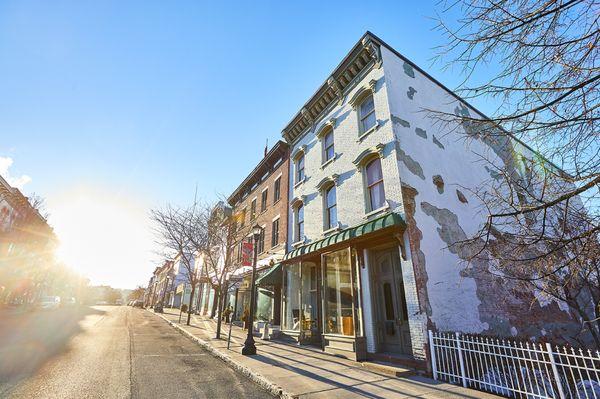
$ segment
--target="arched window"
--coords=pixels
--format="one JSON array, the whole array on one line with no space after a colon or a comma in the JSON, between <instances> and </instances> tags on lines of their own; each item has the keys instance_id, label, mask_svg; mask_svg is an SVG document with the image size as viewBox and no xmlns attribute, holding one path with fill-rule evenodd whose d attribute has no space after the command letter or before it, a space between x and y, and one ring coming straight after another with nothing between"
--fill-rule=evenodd
<instances>
[{"instance_id":1,"label":"arched window","mask_svg":"<svg viewBox=\"0 0 600 399\"><path fill-rule=\"evenodd\" d=\"M378 156L365 165L368 204L369 212L383 207L385 204L385 196L384 185L381 167L381 161Z\"/></svg>"},{"instance_id":2,"label":"arched window","mask_svg":"<svg viewBox=\"0 0 600 399\"><path fill-rule=\"evenodd\" d=\"M375 126L376 122L376 118L374 104L373 95L368 95L370 96L365 97L358 106L359 128L360 133L364 133L368 131Z\"/></svg>"},{"instance_id":3,"label":"arched window","mask_svg":"<svg viewBox=\"0 0 600 399\"><path fill-rule=\"evenodd\" d=\"M333 185L325 191L325 218L324 222L325 230L329 230L338 226L337 212L336 186Z\"/></svg>"},{"instance_id":4,"label":"arched window","mask_svg":"<svg viewBox=\"0 0 600 399\"><path fill-rule=\"evenodd\" d=\"M324 136L323 141L323 163L324 163L334 158L335 154L334 149L334 143L333 130L331 130Z\"/></svg>"},{"instance_id":5,"label":"arched window","mask_svg":"<svg viewBox=\"0 0 600 399\"><path fill-rule=\"evenodd\" d=\"M302 203L296 207L295 212L295 221L294 238L294 242L298 242L304 239L304 208Z\"/></svg>"}]
</instances>

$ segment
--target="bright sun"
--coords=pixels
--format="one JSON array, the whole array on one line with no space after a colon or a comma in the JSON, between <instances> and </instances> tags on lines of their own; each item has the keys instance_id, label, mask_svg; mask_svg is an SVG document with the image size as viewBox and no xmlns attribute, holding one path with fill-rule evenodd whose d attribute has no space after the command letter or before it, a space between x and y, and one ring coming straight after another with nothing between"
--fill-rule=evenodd
<instances>
[{"instance_id":1,"label":"bright sun","mask_svg":"<svg viewBox=\"0 0 600 399\"><path fill-rule=\"evenodd\" d=\"M138 284L143 284L151 265L153 240L149 231L146 208L128 199L116 196L109 191L94 189L78 188L62 195L49 203L52 224L60 241L57 256L70 267L89 278L93 284L108 284L118 287L132 287Z\"/></svg>"}]
</instances>

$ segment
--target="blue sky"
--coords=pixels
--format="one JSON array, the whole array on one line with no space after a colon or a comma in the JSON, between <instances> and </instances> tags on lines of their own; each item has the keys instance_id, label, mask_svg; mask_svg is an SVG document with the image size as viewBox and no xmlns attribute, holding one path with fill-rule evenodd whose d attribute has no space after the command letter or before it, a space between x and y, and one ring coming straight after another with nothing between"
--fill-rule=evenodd
<instances>
[{"instance_id":1,"label":"blue sky","mask_svg":"<svg viewBox=\"0 0 600 399\"><path fill-rule=\"evenodd\" d=\"M66 260L97 282L129 287L146 281L153 267L152 240L143 221L149 208L169 202L184 203L192 198L196 185L200 194L207 199L231 192L261 158L266 139L272 146L281 130L366 30L373 32L449 87L459 84L458 75L431 63L436 47L445 41L434 28L435 2L303 2L294 6L291 2L204 3L196 2L109 1L95 2L2 1L0 7L0 157L14 161L2 173L14 179L27 176L32 180L22 186L25 193L35 192L47 198L51 219L62 241L69 240ZM137 243L131 247L118 244L129 237ZM87 219L94 210L100 217Z\"/></svg>"}]
</instances>

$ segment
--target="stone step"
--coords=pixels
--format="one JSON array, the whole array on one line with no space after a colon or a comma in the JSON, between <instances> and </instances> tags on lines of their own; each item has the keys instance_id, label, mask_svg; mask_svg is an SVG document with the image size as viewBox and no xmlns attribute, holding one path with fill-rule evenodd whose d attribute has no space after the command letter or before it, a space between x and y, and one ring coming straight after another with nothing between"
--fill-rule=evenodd
<instances>
[{"instance_id":1,"label":"stone step","mask_svg":"<svg viewBox=\"0 0 600 399\"><path fill-rule=\"evenodd\" d=\"M390 363L372 360L368 361L361 362L361 365L366 369L376 372L396 377L405 377L418 374L415 370L403 367Z\"/></svg>"}]
</instances>

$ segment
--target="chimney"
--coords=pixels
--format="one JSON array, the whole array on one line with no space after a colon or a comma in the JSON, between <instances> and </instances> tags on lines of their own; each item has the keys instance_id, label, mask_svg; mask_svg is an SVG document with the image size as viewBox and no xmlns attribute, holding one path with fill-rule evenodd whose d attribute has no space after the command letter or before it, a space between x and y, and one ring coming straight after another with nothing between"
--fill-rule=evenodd
<instances>
[{"instance_id":1,"label":"chimney","mask_svg":"<svg viewBox=\"0 0 600 399\"><path fill-rule=\"evenodd\" d=\"M264 152L264 157L266 157L268 150L268 138L267 138L265 147Z\"/></svg>"}]
</instances>

